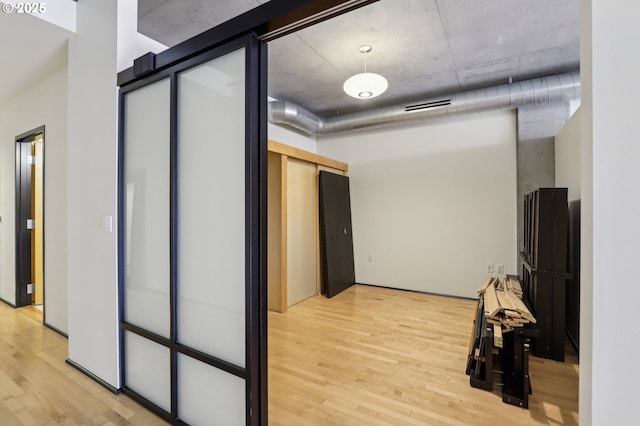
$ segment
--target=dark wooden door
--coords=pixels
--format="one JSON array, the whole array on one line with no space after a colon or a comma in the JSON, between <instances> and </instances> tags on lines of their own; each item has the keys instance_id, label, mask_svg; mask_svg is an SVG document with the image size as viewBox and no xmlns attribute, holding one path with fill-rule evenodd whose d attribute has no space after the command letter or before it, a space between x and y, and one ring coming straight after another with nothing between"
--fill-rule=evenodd
<instances>
[{"instance_id":1,"label":"dark wooden door","mask_svg":"<svg viewBox=\"0 0 640 426\"><path fill-rule=\"evenodd\" d=\"M320 230L321 238L321 251L323 278L323 287L328 298L335 296L355 283L354 259L350 202L349 181L348 177L320 170L319 179Z\"/></svg>"}]
</instances>

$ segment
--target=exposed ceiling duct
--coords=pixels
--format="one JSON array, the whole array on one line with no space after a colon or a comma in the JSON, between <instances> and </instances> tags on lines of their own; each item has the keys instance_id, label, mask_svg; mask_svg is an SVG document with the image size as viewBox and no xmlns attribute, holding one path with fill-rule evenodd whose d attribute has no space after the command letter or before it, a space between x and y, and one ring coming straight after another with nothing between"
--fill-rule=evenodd
<instances>
[{"instance_id":1,"label":"exposed ceiling duct","mask_svg":"<svg viewBox=\"0 0 640 426\"><path fill-rule=\"evenodd\" d=\"M427 119L465 113L517 108L530 105L546 105L580 99L580 74L576 72L522 81L463 92L447 96L428 99L420 102L377 108L324 118L316 115L299 106L287 101L275 101L269 103L269 121L274 124L283 124L312 135L322 135L366 129L378 128L423 121Z\"/></svg>"}]
</instances>

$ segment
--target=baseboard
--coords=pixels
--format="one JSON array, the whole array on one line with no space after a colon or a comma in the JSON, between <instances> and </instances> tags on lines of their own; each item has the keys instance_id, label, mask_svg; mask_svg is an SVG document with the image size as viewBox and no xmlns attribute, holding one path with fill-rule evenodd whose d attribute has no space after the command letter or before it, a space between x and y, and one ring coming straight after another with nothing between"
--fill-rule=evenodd
<instances>
[{"instance_id":1,"label":"baseboard","mask_svg":"<svg viewBox=\"0 0 640 426\"><path fill-rule=\"evenodd\" d=\"M115 394L121 393L121 389L118 389L102 379L83 367L68 358L65 362L74 368L87 376L96 382L104 387L111 392Z\"/></svg>"},{"instance_id":2,"label":"baseboard","mask_svg":"<svg viewBox=\"0 0 640 426\"><path fill-rule=\"evenodd\" d=\"M0 298L0 301L8 305L13 308L16 308L16 305L2 298Z\"/></svg>"},{"instance_id":3,"label":"baseboard","mask_svg":"<svg viewBox=\"0 0 640 426\"><path fill-rule=\"evenodd\" d=\"M358 282L356 284L365 286L382 288L387 289L402 291L416 293L428 295L439 296L451 298L464 300L477 301L478 298L467 297L463 296L454 295L439 293L423 291L407 289L397 288L386 286L370 284Z\"/></svg>"},{"instance_id":4,"label":"baseboard","mask_svg":"<svg viewBox=\"0 0 640 426\"><path fill-rule=\"evenodd\" d=\"M46 322L44 322L43 325L48 328L57 333L68 339L68 334L59 329L54 326L53 326Z\"/></svg>"}]
</instances>

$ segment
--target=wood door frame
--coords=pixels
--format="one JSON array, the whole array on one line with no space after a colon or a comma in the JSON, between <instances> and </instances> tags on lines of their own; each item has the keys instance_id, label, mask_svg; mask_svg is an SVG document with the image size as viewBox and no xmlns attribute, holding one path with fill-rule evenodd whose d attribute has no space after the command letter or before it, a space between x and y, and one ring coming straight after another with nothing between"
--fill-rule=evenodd
<instances>
[{"instance_id":1,"label":"wood door frame","mask_svg":"<svg viewBox=\"0 0 640 426\"><path fill-rule=\"evenodd\" d=\"M315 189L316 197L318 196L318 180L317 176L322 169L347 176L349 168L348 164L340 161L278 142L270 139L268 143L268 152L279 156L279 165L278 169L279 179L278 193L277 197L279 205L277 209L280 215L279 223L276 227L278 235L269 234L268 239L277 238L281 241L279 259L272 260L271 267L277 264L280 281L277 289L273 289L274 282L268 285L273 290L272 295L278 295L280 300L274 301L270 300L269 309L281 313L287 312L288 306L288 244L288 211L287 207L288 201L288 159L294 159L306 162L316 166L316 185ZM316 262L317 266L316 289L317 294L322 294L324 290L321 285L322 280L320 247L319 220L319 210L316 208ZM270 258L278 254L272 251L267 254Z\"/></svg>"},{"instance_id":2,"label":"wood door frame","mask_svg":"<svg viewBox=\"0 0 640 426\"><path fill-rule=\"evenodd\" d=\"M32 248L34 241L31 231L26 229L26 217L33 219L31 212L33 208L32 203L32 182L34 178L31 165L27 165L27 150L23 149L25 144L32 144L41 134L43 143L42 158L42 223L38 226L42 227L42 259L43 313L43 323L46 322L44 284L45 279L44 275L45 239L44 229L45 223L44 205L45 195L45 163L44 158L45 126L43 125L15 137L15 227L15 282L16 286L15 307L27 306L32 304L32 294L27 292L27 285L33 282L35 278L32 274L32 265L34 260L32 256ZM28 243L28 249L24 245Z\"/></svg>"}]
</instances>

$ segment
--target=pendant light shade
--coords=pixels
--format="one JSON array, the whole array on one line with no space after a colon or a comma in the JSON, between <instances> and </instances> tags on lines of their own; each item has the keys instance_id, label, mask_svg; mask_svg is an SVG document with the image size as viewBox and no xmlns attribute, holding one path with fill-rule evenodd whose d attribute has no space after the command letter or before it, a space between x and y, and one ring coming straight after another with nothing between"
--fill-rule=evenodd
<instances>
[{"instance_id":1,"label":"pendant light shade","mask_svg":"<svg viewBox=\"0 0 640 426\"><path fill-rule=\"evenodd\" d=\"M344 91L350 96L359 99L368 99L376 97L385 92L388 87L388 82L383 76L373 73L361 73L353 76L346 80L343 86Z\"/></svg>"},{"instance_id":2,"label":"pendant light shade","mask_svg":"<svg viewBox=\"0 0 640 426\"><path fill-rule=\"evenodd\" d=\"M355 75L347 79L343 85L343 89L348 95L358 99L368 99L376 97L385 92L388 87L388 82L384 77L378 74L366 72L366 54L372 50L372 47L368 45L359 46L359 51L365 55L364 62L364 72Z\"/></svg>"}]
</instances>

